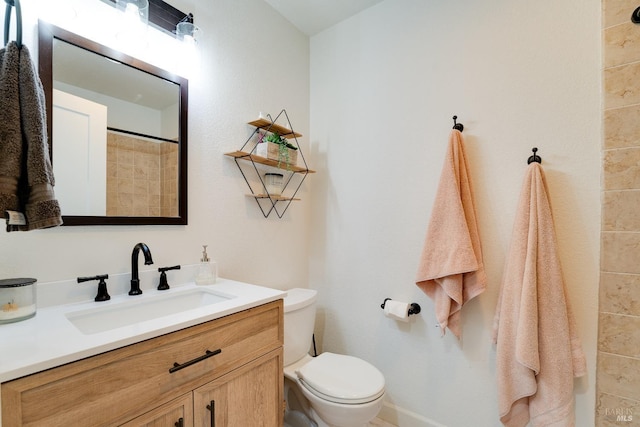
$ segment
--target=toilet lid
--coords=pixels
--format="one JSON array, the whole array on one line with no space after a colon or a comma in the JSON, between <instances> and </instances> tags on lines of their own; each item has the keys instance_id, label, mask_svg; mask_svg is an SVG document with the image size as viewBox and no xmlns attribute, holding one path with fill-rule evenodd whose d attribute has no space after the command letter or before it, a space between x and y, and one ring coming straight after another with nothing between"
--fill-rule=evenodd
<instances>
[{"instance_id":1,"label":"toilet lid","mask_svg":"<svg viewBox=\"0 0 640 427\"><path fill-rule=\"evenodd\" d=\"M379 370L369 363L355 357L325 352L314 358L295 372L304 384L308 386L308 390L327 400L340 403L364 403L374 400L383 394L385 382L383 376Z\"/></svg>"}]
</instances>

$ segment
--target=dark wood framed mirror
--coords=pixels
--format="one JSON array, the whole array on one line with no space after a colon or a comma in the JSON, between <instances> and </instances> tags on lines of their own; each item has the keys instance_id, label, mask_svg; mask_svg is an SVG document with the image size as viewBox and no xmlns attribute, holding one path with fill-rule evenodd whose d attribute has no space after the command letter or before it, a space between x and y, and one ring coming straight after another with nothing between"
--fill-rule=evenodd
<instances>
[{"instance_id":1,"label":"dark wood framed mirror","mask_svg":"<svg viewBox=\"0 0 640 427\"><path fill-rule=\"evenodd\" d=\"M55 191L62 210L64 225L187 225L187 132L188 80L43 21L39 21L39 72L45 92L50 150L56 181Z\"/></svg>"}]
</instances>

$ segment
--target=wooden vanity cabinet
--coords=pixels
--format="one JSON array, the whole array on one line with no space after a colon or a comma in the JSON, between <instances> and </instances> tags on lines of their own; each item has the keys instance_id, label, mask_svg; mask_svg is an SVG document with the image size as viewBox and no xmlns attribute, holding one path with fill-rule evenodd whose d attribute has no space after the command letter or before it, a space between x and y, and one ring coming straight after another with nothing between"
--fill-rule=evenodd
<instances>
[{"instance_id":1,"label":"wooden vanity cabinet","mask_svg":"<svg viewBox=\"0 0 640 427\"><path fill-rule=\"evenodd\" d=\"M11 381L2 384L2 427L79 425L86 426L141 426L168 427L213 426L217 427L254 426L274 427L282 425L283 379L283 314L282 299L218 319Z\"/></svg>"},{"instance_id":2,"label":"wooden vanity cabinet","mask_svg":"<svg viewBox=\"0 0 640 427\"><path fill-rule=\"evenodd\" d=\"M198 427L247 426L278 427L282 426L282 399L278 392L283 377L276 377L281 372L282 360L282 350L276 350L232 372L199 388L194 391L194 406L195 418L194 426Z\"/></svg>"},{"instance_id":3,"label":"wooden vanity cabinet","mask_svg":"<svg viewBox=\"0 0 640 427\"><path fill-rule=\"evenodd\" d=\"M192 392L165 404L122 425L122 427L185 427L193 425L193 405Z\"/></svg>"}]
</instances>

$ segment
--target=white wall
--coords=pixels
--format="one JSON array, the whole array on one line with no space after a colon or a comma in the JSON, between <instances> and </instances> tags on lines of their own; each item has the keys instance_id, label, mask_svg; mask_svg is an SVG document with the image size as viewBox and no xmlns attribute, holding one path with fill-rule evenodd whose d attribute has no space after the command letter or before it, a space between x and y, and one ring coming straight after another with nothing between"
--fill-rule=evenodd
<instances>
[{"instance_id":1,"label":"white wall","mask_svg":"<svg viewBox=\"0 0 640 427\"><path fill-rule=\"evenodd\" d=\"M164 132L163 112L164 111L129 102L123 100L60 82L54 81L54 88L76 96L106 106L108 113L107 126L155 136L168 138ZM177 123L178 112L176 108L172 108L173 118L169 119L172 123ZM176 138L176 133L173 132L168 134Z\"/></svg>"},{"instance_id":2,"label":"white wall","mask_svg":"<svg viewBox=\"0 0 640 427\"><path fill-rule=\"evenodd\" d=\"M321 348L360 356L379 366L387 378L389 404L409 415L401 426L440 424L452 427L497 426L494 349L490 343L490 327L526 160L532 146L539 146L548 178L565 276L589 364L589 377L577 385L578 426L593 425L594 376L599 245L600 37L600 3L594 0L535 3L458 1L388 0L312 38L310 67L308 40L261 0L184 0L203 30L199 72L190 77L189 146L189 226L67 227L24 233L1 233L0 277L32 276L43 282L93 274L128 272L130 250L139 240L149 244L157 266L198 262L202 243L207 245L223 276L284 289L308 284L321 291L317 333ZM413 284L453 114L466 125L465 136L474 185L490 289L463 309L464 335L462 344L435 328L432 304ZM282 220L263 218L254 201L245 197L245 185L233 161L222 154L237 149L251 132L246 123L261 111L275 113L286 107L312 168L319 171L302 188L301 201L292 206ZM380 305L385 297L421 303L424 311L408 326L383 318ZM35 55L35 30L30 30L38 15L33 2L23 2L25 41Z\"/></svg>"},{"instance_id":3,"label":"white wall","mask_svg":"<svg viewBox=\"0 0 640 427\"><path fill-rule=\"evenodd\" d=\"M304 150L308 150L309 112L309 39L261 0L192 0L187 3L202 31L198 69L190 76L189 109L189 226L124 226L62 227L25 233L0 233L0 277L36 277L40 283L102 273L129 272L132 247L141 240L149 245L155 262L153 266L140 266L141 271L173 264L193 264L199 261L202 244L208 244L210 257L218 262L220 276L281 288L307 285L307 248L310 201L306 184L301 191L301 201L290 207L283 219L263 218L254 200L244 196L248 189L233 160L222 153L239 149L252 130L246 123L257 118L260 111L276 113L285 107L298 131L306 136L299 140ZM36 2L22 2L24 25L24 41L37 61L37 34L35 26L40 11ZM86 8L87 1L77 3Z\"/></svg>"},{"instance_id":4,"label":"white wall","mask_svg":"<svg viewBox=\"0 0 640 427\"><path fill-rule=\"evenodd\" d=\"M595 375L600 204L599 197L601 115L600 98L600 2L596 0L551 2L387 0L311 38L311 144L315 166L322 172L313 180L310 246L310 287L320 290L317 340L324 351L344 352L369 360L385 374L389 402L384 416L405 426L440 425L458 427L498 425L495 350L491 342L492 321L520 189L532 147L538 147L547 176L565 279L588 361L589 375L576 384L578 426L594 425ZM488 290L463 308L463 342L437 329L432 302L413 284L454 114L465 126L466 149L474 185L484 259L489 279ZM421 304L423 311L408 326L383 317L380 305L385 297Z\"/></svg>"}]
</instances>

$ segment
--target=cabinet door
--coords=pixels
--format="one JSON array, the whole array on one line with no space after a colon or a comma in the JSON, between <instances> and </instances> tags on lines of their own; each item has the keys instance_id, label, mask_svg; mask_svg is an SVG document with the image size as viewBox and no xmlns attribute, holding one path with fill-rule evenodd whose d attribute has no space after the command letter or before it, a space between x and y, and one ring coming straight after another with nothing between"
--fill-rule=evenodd
<instances>
[{"instance_id":1,"label":"cabinet door","mask_svg":"<svg viewBox=\"0 0 640 427\"><path fill-rule=\"evenodd\" d=\"M283 425L283 391L282 348L271 352L199 388L194 391L194 427L274 427Z\"/></svg>"},{"instance_id":2,"label":"cabinet door","mask_svg":"<svg viewBox=\"0 0 640 427\"><path fill-rule=\"evenodd\" d=\"M193 423L193 407L192 394L188 393L182 397L173 400L122 425L122 427L190 427Z\"/></svg>"}]
</instances>

